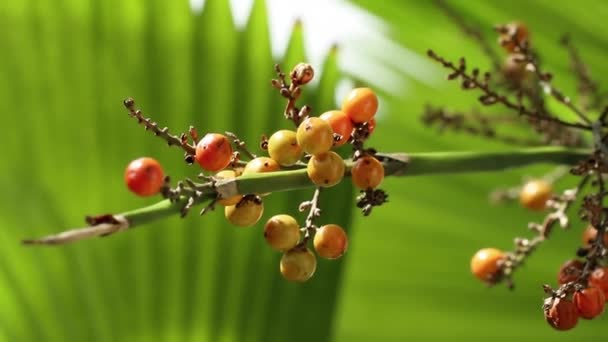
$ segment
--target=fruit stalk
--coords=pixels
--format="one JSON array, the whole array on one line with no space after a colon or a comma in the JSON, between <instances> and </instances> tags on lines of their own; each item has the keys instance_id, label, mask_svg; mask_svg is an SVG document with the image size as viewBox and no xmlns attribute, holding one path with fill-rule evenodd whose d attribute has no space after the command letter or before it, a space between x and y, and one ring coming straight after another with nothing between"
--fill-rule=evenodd
<instances>
[{"instance_id":1,"label":"fruit stalk","mask_svg":"<svg viewBox=\"0 0 608 342\"><path fill-rule=\"evenodd\" d=\"M498 152L455 152L401 153L377 154L377 158L383 163L386 176L411 176L498 171L540 163L572 165L588 156L590 151L582 149L570 149L562 147L544 147L540 148L529 148ZM248 174L237 178L221 180L200 185L197 189L202 194L197 199L197 204L214 199L219 194L225 199L240 194L261 193L287 191L315 186L307 175L306 167L297 169L277 172ZM164 200L152 205L115 215L109 215L119 222L104 222L86 227L71 230L38 239L24 240L23 244L50 245L61 244L97 236L104 236L165 218L180 213L188 201L185 197L174 201ZM346 177L350 176L350 169L353 164L352 160L346 160Z\"/></svg>"}]
</instances>

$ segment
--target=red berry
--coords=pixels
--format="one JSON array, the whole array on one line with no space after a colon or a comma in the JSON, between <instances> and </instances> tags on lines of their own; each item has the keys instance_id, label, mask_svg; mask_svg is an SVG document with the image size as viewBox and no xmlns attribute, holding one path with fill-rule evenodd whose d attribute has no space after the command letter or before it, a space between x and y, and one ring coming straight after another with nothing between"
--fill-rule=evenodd
<instances>
[{"instance_id":1,"label":"red berry","mask_svg":"<svg viewBox=\"0 0 608 342\"><path fill-rule=\"evenodd\" d=\"M590 287L595 287L603 291L604 295L608 298L608 267L601 267L594 270L591 274L588 279L588 283Z\"/></svg>"},{"instance_id":2,"label":"red berry","mask_svg":"<svg viewBox=\"0 0 608 342\"><path fill-rule=\"evenodd\" d=\"M545 309L545 317L548 323L554 328L561 331L569 330L575 327L578 321L578 317L579 317L577 309L573 302L565 298L554 298Z\"/></svg>"},{"instance_id":3,"label":"red berry","mask_svg":"<svg viewBox=\"0 0 608 342\"><path fill-rule=\"evenodd\" d=\"M328 122L332 129L334 133L338 134L342 137L340 139L334 142L334 146L340 146L346 143L349 139L351 135L352 131L354 127L352 122L348 116L341 111L337 110L334 110L323 113L320 118Z\"/></svg>"},{"instance_id":4,"label":"red berry","mask_svg":"<svg viewBox=\"0 0 608 342\"><path fill-rule=\"evenodd\" d=\"M355 123L363 123L369 121L376 114L378 107L378 98L372 89L368 88L354 88L344 100L342 104L342 111Z\"/></svg>"},{"instance_id":5,"label":"red berry","mask_svg":"<svg viewBox=\"0 0 608 342\"><path fill-rule=\"evenodd\" d=\"M142 157L131 162L126 168L124 177L127 185L131 191L139 196L151 196L157 194L160 190L164 182L164 173L159 162L152 158Z\"/></svg>"},{"instance_id":6,"label":"red berry","mask_svg":"<svg viewBox=\"0 0 608 342\"><path fill-rule=\"evenodd\" d=\"M569 260L564 263L559 269L557 282L561 285L577 280L581 274L585 265L581 260Z\"/></svg>"},{"instance_id":7,"label":"red berry","mask_svg":"<svg viewBox=\"0 0 608 342\"><path fill-rule=\"evenodd\" d=\"M579 313L582 318L587 319L592 319L600 315L603 311L605 303L605 296L602 290L594 287L590 287L576 292L573 296L573 302L576 306Z\"/></svg>"},{"instance_id":8,"label":"red berry","mask_svg":"<svg viewBox=\"0 0 608 342\"><path fill-rule=\"evenodd\" d=\"M229 140L225 135L214 133L208 133L199 141L196 147L196 152L195 159L203 169L214 172L220 171L229 165L231 160L233 151Z\"/></svg>"}]
</instances>

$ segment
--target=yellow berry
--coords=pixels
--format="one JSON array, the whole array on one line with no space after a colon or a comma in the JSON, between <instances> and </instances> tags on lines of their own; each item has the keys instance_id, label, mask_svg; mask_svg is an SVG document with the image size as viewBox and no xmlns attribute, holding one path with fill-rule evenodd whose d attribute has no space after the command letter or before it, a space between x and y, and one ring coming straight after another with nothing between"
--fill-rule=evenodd
<instances>
[{"instance_id":1,"label":"yellow berry","mask_svg":"<svg viewBox=\"0 0 608 342\"><path fill-rule=\"evenodd\" d=\"M244 196L240 195L236 195L226 199L219 199L218 203L225 206L229 206L237 204L242 198ZM232 179L237 177L236 172L233 170L225 170L218 172L215 176L215 178L220 179Z\"/></svg>"},{"instance_id":2,"label":"yellow berry","mask_svg":"<svg viewBox=\"0 0 608 342\"><path fill-rule=\"evenodd\" d=\"M363 123L369 121L375 115L378 108L378 98L372 89L368 88L354 88L344 100L342 104L342 111L355 123Z\"/></svg>"},{"instance_id":3,"label":"yellow berry","mask_svg":"<svg viewBox=\"0 0 608 342\"><path fill-rule=\"evenodd\" d=\"M329 123L322 119L317 117L309 117L302 122L298 127L296 135L298 144L300 145L304 152L314 155L329 151L332 147L334 142L333 131Z\"/></svg>"},{"instance_id":4,"label":"yellow berry","mask_svg":"<svg viewBox=\"0 0 608 342\"><path fill-rule=\"evenodd\" d=\"M485 248L480 250L475 254L471 260L471 271L475 277L483 281L487 282L491 282L496 275L500 268L499 262L505 258L505 253L495 248Z\"/></svg>"},{"instance_id":5,"label":"yellow berry","mask_svg":"<svg viewBox=\"0 0 608 342\"><path fill-rule=\"evenodd\" d=\"M273 159L268 157L257 157L247 163L242 173L244 175L255 173L259 173L279 171L280 167L278 163Z\"/></svg>"},{"instance_id":6,"label":"yellow berry","mask_svg":"<svg viewBox=\"0 0 608 342\"><path fill-rule=\"evenodd\" d=\"M286 251L296 246L300 238L300 228L297 221L291 216L282 214L280 215L276 215L270 218L265 225L264 230L264 237L268 244L274 249L280 251Z\"/></svg>"},{"instance_id":7,"label":"yellow berry","mask_svg":"<svg viewBox=\"0 0 608 342\"><path fill-rule=\"evenodd\" d=\"M345 231L339 226L335 224L328 224L319 228L316 233L314 239L314 248L318 255L324 258L331 259L335 259L340 257L345 253L348 246L348 239Z\"/></svg>"},{"instance_id":8,"label":"yellow berry","mask_svg":"<svg viewBox=\"0 0 608 342\"><path fill-rule=\"evenodd\" d=\"M312 182L316 185L323 187L330 187L339 183L343 178L345 170L345 164L342 158L336 153L332 151L312 156L307 165L307 173Z\"/></svg>"},{"instance_id":9,"label":"yellow berry","mask_svg":"<svg viewBox=\"0 0 608 342\"><path fill-rule=\"evenodd\" d=\"M283 166L289 166L294 164L303 157L303 151L297 141L296 132L289 130L279 130L270 137L268 141L268 152L271 158L279 164Z\"/></svg>"},{"instance_id":10,"label":"yellow berry","mask_svg":"<svg viewBox=\"0 0 608 342\"><path fill-rule=\"evenodd\" d=\"M300 282L306 281L312 277L316 269L316 265L317 263L315 255L308 249L296 249L286 252L282 257L280 263L280 270L283 277L289 281Z\"/></svg>"},{"instance_id":11,"label":"yellow berry","mask_svg":"<svg viewBox=\"0 0 608 342\"><path fill-rule=\"evenodd\" d=\"M255 196L256 197L245 196L235 205L225 207L225 216L228 221L236 226L245 227L249 227L255 225L260 219L264 210L263 202L259 197Z\"/></svg>"}]
</instances>

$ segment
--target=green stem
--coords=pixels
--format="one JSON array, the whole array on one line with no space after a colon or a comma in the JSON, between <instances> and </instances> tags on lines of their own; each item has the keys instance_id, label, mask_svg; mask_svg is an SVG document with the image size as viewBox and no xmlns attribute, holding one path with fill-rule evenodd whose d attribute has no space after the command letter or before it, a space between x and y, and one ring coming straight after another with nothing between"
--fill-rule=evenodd
<instances>
[{"instance_id":1,"label":"green stem","mask_svg":"<svg viewBox=\"0 0 608 342\"><path fill-rule=\"evenodd\" d=\"M386 176L418 176L436 174L448 174L470 172L502 171L513 168L536 164L561 164L572 165L590 155L590 150L570 149L562 147L543 147L522 149L499 152L447 152L378 154L377 156L383 163ZM261 193L287 191L315 186L308 177L306 167L298 169L268 173L252 174L218 182L214 187L209 184L205 184L196 189L202 193L195 204L212 199L219 194L225 199L238 194ZM168 217L180 213L188 201L186 197L174 202L164 200L152 205L123 213L115 216L125 220L131 228ZM70 231L36 240L25 240L29 244L59 244L93 236L107 235L126 228L118 225L113 228L111 223L103 227L93 226ZM346 160L347 170L346 177L350 176L351 160ZM66 238L70 232L80 232L77 237ZM91 234L82 234L84 229L89 229Z\"/></svg>"}]
</instances>

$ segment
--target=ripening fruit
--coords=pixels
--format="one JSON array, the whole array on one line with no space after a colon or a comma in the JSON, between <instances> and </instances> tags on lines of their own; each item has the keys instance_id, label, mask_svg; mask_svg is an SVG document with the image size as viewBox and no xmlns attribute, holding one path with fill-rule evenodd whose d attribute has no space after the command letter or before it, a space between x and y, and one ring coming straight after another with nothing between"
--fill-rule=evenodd
<instances>
[{"instance_id":1,"label":"ripening fruit","mask_svg":"<svg viewBox=\"0 0 608 342\"><path fill-rule=\"evenodd\" d=\"M602 290L594 287L589 287L575 293L573 296L573 301L581 317L585 319L592 319L600 315L603 311L606 299L604 294Z\"/></svg>"},{"instance_id":2,"label":"ripening fruit","mask_svg":"<svg viewBox=\"0 0 608 342\"><path fill-rule=\"evenodd\" d=\"M253 159L247 163L242 173L244 175L255 173L274 172L280 170L280 166L274 159L267 157L258 157Z\"/></svg>"},{"instance_id":3,"label":"ripening fruit","mask_svg":"<svg viewBox=\"0 0 608 342\"><path fill-rule=\"evenodd\" d=\"M334 142L333 135L333 131L329 123L324 120L317 117L309 117L302 122L298 127L296 135L298 144L302 147L303 151L309 154L314 155L326 152L330 150Z\"/></svg>"},{"instance_id":4,"label":"ripening fruit","mask_svg":"<svg viewBox=\"0 0 608 342\"><path fill-rule=\"evenodd\" d=\"M471 271L475 277L483 281L490 282L495 277L497 273L500 269L499 262L505 258L505 253L495 248L485 248L480 250L475 254L471 260Z\"/></svg>"},{"instance_id":5,"label":"ripening fruit","mask_svg":"<svg viewBox=\"0 0 608 342\"><path fill-rule=\"evenodd\" d=\"M565 298L555 298L549 308L546 308L544 313L547 321L552 327L558 330L562 331L569 330L575 327L578 321L579 314L576 307L573 302Z\"/></svg>"},{"instance_id":6,"label":"ripening fruit","mask_svg":"<svg viewBox=\"0 0 608 342\"><path fill-rule=\"evenodd\" d=\"M263 214L264 208L262 200L258 197L251 198L245 197L235 205L225 207L225 216L228 221L233 224L240 227L249 227L255 225L259 220Z\"/></svg>"},{"instance_id":7,"label":"ripening fruit","mask_svg":"<svg viewBox=\"0 0 608 342\"><path fill-rule=\"evenodd\" d=\"M603 291L606 298L608 298L608 267L601 267L596 269L590 274L588 279L588 283L590 287L595 287Z\"/></svg>"},{"instance_id":8,"label":"ripening fruit","mask_svg":"<svg viewBox=\"0 0 608 342\"><path fill-rule=\"evenodd\" d=\"M232 157L233 150L229 139L224 135L216 133L208 133L197 143L195 158L198 163L203 169L214 172L220 171L229 165Z\"/></svg>"},{"instance_id":9,"label":"ripening fruit","mask_svg":"<svg viewBox=\"0 0 608 342\"><path fill-rule=\"evenodd\" d=\"M282 257L280 263L280 270L283 277L289 281L302 282L306 281L312 277L316 269L316 263L317 263L315 255L308 249L296 249L286 252Z\"/></svg>"},{"instance_id":10,"label":"ripening fruit","mask_svg":"<svg viewBox=\"0 0 608 342\"><path fill-rule=\"evenodd\" d=\"M232 179L237 177L236 171L232 170L225 170L218 172L215 176L215 178L220 179ZM229 206L237 204L242 198L244 196L240 195L236 195L229 198L219 200L218 203L225 206Z\"/></svg>"},{"instance_id":11,"label":"ripening fruit","mask_svg":"<svg viewBox=\"0 0 608 342\"><path fill-rule=\"evenodd\" d=\"M499 44L508 52L515 52L516 45L511 38L513 36L520 44L526 42L529 38L529 32L526 26L522 23L517 22L513 22L506 25L505 26L508 32L500 35L499 38Z\"/></svg>"},{"instance_id":12,"label":"ripening fruit","mask_svg":"<svg viewBox=\"0 0 608 342\"><path fill-rule=\"evenodd\" d=\"M584 268L585 263L579 260L573 259L567 261L561 266L559 271L557 280L559 285L561 285L577 280L581 274Z\"/></svg>"},{"instance_id":13,"label":"ripening fruit","mask_svg":"<svg viewBox=\"0 0 608 342\"><path fill-rule=\"evenodd\" d=\"M343 159L336 153L332 151L312 156L307 165L307 173L312 182L316 185L323 187L330 187L339 183L343 178L345 170L345 164Z\"/></svg>"},{"instance_id":14,"label":"ripening fruit","mask_svg":"<svg viewBox=\"0 0 608 342\"><path fill-rule=\"evenodd\" d=\"M378 98L372 89L368 88L354 88L344 100L342 104L342 111L355 123L363 123L369 121L376 114L378 107Z\"/></svg>"},{"instance_id":15,"label":"ripening fruit","mask_svg":"<svg viewBox=\"0 0 608 342\"><path fill-rule=\"evenodd\" d=\"M159 162L152 158L147 157L143 157L130 162L125 171L124 178L126 184L130 191L139 196L150 196L158 194L164 182L164 173Z\"/></svg>"},{"instance_id":16,"label":"ripening fruit","mask_svg":"<svg viewBox=\"0 0 608 342\"><path fill-rule=\"evenodd\" d=\"M357 187L361 189L375 188L379 186L383 180L384 176L384 167L374 156L363 156L355 161L352 167L351 172L353 184Z\"/></svg>"},{"instance_id":17,"label":"ripening fruit","mask_svg":"<svg viewBox=\"0 0 608 342\"><path fill-rule=\"evenodd\" d=\"M344 230L339 226L335 224L329 224L321 227L317 230L314 239L314 248L318 255L324 258L331 259L336 259L342 256L346 252L348 245L348 239Z\"/></svg>"},{"instance_id":18,"label":"ripening fruit","mask_svg":"<svg viewBox=\"0 0 608 342\"><path fill-rule=\"evenodd\" d=\"M303 151L299 144L298 144L295 131L287 130L279 130L270 137L268 141L268 150L269 156L279 164L283 166L289 166L294 164L303 157Z\"/></svg>"},{"instance_id":19,"label":"ripening fruit","mask_svg":"<svg viewBox=\"0 0 608 342\"><path fill-rule=\"evenodd\" d=\"M551 184L543 180L537 179L539 180L532 180L526 183L523 187L520 193L520 202L523 207L533 210L540 211L546 209L546 202L551 198L552 194L552 188Z\"/></svg>"},{"instance_id":20,"label":"ripening fruit","mask_svg":"<svg viewBox=\"0 0 608 342\"><path fill-rule=\"evenodd\" d=\"M264 227L264 237L268 244L274 249L280 251L286 251L291 249L296 246L300 238L300 228L297 221L291 216L282 214L280 215L275 215L268 220Z\"/></svg>"},{"instance_id":21,"label":"ripening fruit","mask_svg":"<svg viewBox=\"0 0 608 342\"><path fill-rule=\"evenodd\" d=\"M589 225L585 230L582 237L583 245L584 247L588 247L595 240L597 236L597 231L593 226ZM608 233L604 233L603 238L603 243L605 247L608 247Z\"/></svg>"},{"instance_id":22,"label":"ripening fruit","mask_svg":"<svg viewBox=\"0 0 608 342\"><path fill-rule=\"evenodd\" d=\"M340 146L345 144L349 140L354 127L352 122L348 116L341 111L337 110L331 110L333 111L328 111L322 114L320 118L328 122L332 129L334 133L338 134L342 137L340 139L334 142L334 146Z\"/></svg>"}]
</instances>

